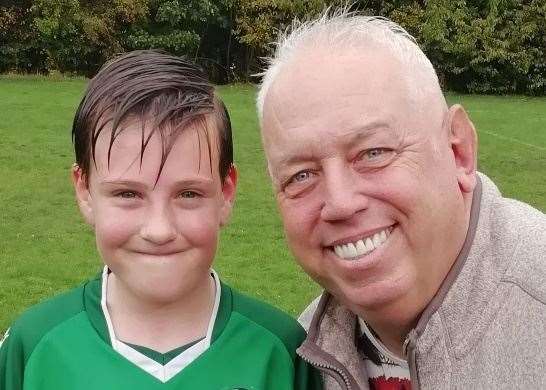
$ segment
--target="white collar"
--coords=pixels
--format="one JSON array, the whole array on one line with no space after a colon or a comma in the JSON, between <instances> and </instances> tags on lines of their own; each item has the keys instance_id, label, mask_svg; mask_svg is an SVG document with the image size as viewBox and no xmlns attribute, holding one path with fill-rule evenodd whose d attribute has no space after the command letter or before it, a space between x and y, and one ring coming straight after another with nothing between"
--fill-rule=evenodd
<instances>
[{"instance_id":1,"label":"white collar","mask_svg":"<svg viewBox=\"0 0 546 390\"><path fill-rule=\"evenodd\" d=\"M375 347L379 352L397 365L405 368L409 367L407 361L395 355L386 347L383 344L380 340L376 338L370 330L365 321L358 316L358 322L360 326L361 332L364 333L369 340Z\"/></svg>"},{"instance_id":2,"label":"white collar","mask_svg":"<svg viewBox=\"0 0 546 390\"><path fill-rule=\"evenodd\" d=\"M218 276L215 271L211 269L211 273L215 283L215 299L213 309L207 330L206 337L181 353L166 364L162 365L119 340L117 338L115 334L110 315L108 311L106 299L107 295L108 275L108 269L105 265L102 275L102 289L101 306L106 322L111 343L113 349L134 364L159 380L164 383L170 380L209 348L220 302L221 290L221 285Z\"/></svg>"}]
</instances>

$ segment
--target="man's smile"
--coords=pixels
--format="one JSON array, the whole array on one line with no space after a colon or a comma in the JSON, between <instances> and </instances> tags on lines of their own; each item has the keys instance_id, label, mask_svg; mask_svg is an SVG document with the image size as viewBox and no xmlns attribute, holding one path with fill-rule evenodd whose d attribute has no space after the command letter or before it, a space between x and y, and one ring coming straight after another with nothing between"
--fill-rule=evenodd
<instances>
[{"instance_id":1,"label":"man's smile","mask_svg":"<svg viewBox=\"0 0 546 390\"><path fill-rule=\"evenodd\" d=\"M394 228L394 224L377 232L360 238L356 240L347 241L345 242L341 241L331 246L331 248L339 258L346 260L355 260L374 251L377 248L385 243Z\"/></svg>"}]
</instances>

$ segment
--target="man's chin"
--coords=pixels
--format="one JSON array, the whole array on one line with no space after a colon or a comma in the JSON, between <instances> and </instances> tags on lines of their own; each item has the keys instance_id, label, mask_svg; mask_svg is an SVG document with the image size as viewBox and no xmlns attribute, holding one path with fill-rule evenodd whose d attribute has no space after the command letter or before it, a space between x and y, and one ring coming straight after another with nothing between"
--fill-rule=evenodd
<instances>
[{"instance_id":1,"label":"man's chin","mask_svg":"<svg viewBox=\"0 0 546 390\"><path fill-rule=\"evenodd\" d=\"M403 301L408 294L409 290L408 283L404 283L400 280L394 282L391 280L381 280L367 283L368 284L350 285L343 286L339 289L332 290L332 293L341 303L357 314L368 312L375 312L390 311L393 307L397 307L399 302Z\"/></svg>"}]
</instances>

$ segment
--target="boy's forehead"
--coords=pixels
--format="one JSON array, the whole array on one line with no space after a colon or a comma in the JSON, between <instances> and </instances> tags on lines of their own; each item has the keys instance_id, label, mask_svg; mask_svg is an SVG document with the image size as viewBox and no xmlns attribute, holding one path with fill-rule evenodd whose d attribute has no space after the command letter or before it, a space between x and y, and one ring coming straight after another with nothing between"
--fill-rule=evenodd
<instances>
[{"instance_id":1,"label":"boy's forehead","mask_svg":"<svg viewBox=\"0 0 546 390\"><path fill-rule=\"evenodd\" d=\"M161 129L153 127L153 122L139 120L134 117L120 124L116 130L114 139L112 139L112 125L107 125L99 135L95 145L95 164L91 163L91 171L103 177L108 176L120 177L135 176L147 177L153 175L157 178L158 172L162 171L161 175L168 171L189 173L193 171L197 174L210 176L216 172L219 158L218 135L210 119L195 120L184 127L177 129L167 125Z\"/></svg>"}]
</instances>

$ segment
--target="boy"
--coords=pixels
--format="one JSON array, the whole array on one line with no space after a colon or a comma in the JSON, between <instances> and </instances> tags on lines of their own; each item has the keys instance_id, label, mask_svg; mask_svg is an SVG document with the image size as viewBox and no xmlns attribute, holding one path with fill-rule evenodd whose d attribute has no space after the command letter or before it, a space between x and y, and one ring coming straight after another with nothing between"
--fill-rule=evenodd
<instances>
[{"instance_id":1,"label":"boy","mask_svg":"<svg viewBox=\"0 0 546 390\"><path fill-rule=\"evenodd\" d=\"M220 227L227 222L234 201L237 178L233 157L230 120L227 111L203 73L194 65L179 58L155 51L138 51L124 55L105 65L91 82L75 116L72 133L76 155L72 176L79 207L84 218L94 229L98 250L105 264L102 275L78 288L30 309L12 326L0 348L0 390L183 389L314 389L320 386L314 373L296 356L295 351L304 337L304 332L295 320L273 308L237 293L221 282L211 269Z\"/></svg>"}]
</instances>

